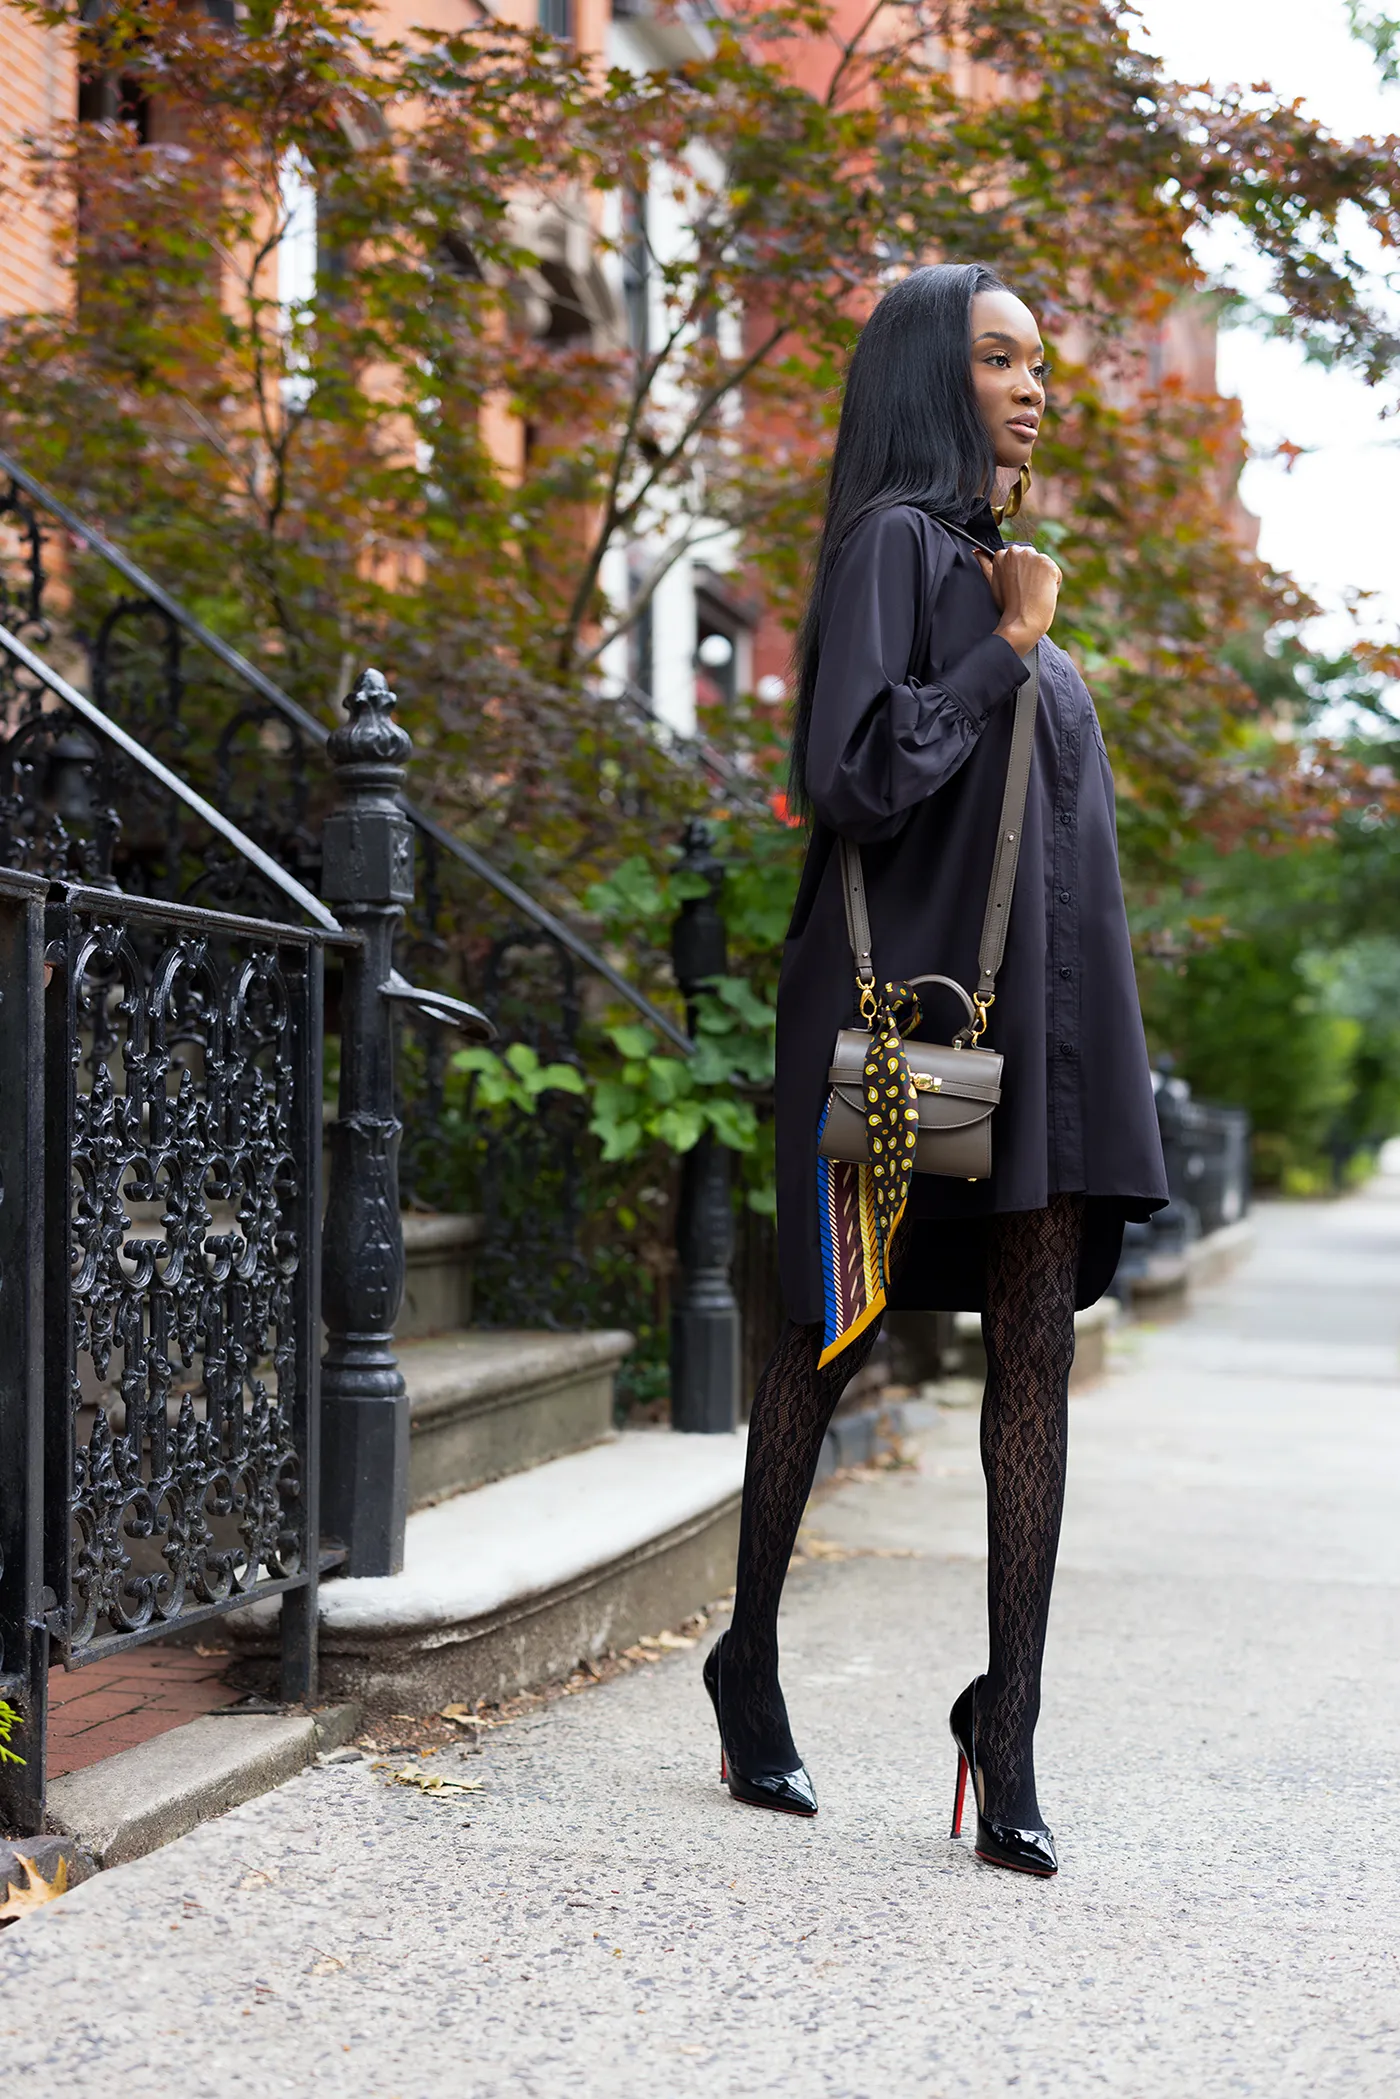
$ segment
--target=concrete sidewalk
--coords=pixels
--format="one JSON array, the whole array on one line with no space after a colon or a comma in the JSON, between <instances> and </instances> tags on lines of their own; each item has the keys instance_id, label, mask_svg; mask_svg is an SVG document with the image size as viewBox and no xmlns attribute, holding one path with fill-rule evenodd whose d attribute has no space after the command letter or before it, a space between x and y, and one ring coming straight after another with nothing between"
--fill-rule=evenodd
<instances>
[{"instance_id":1,"label":"concrete sidewalk","mask_svg":"<svg viewBox=\"0 0 1400 2099\"><path fill-rule=\"evenodd\" d=\"M850 2099L1363 2094L1400 2092L1400 1185L1383 1183L1346 1204L1265 1208L1256 1260L1175 1326L1129 1334L1127 1361L1073 1402L1071 1492L1039 1747L1042 1800L1061 1844L1061 1878L1045 1885L984 1869L946 1835L954 1769L945 1711L982 1656L981 1494L974 1409L945 1413L919 1439L919 1469L846 1484L810 1514L829 1550L794 1574L785 1623L786 1687L823 1807L810 1825L740 1810L717 1788L714 1735L691 1651L501 1729L451 1771L485 1781L479 1795L427 1799L360 1764L321 1767L136 1864L99 1877L0 1937L0 2049L11 2081L93 2095L136 2080L193 2095L342 2094L344 2099L532 2099L753 2094Z\"/></svg>"}]
</instances>

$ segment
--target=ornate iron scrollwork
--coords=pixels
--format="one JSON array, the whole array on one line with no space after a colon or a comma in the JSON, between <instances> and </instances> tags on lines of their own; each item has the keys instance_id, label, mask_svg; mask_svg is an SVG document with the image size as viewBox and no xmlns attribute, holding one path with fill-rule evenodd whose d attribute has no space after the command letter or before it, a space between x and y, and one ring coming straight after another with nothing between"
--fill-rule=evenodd
<instances>
[{"instance_id":1,"label":"ornate iron scrollwork","mask_svg":"<svg viewBox=\"0 0 1400 2099\"><path fill-rule=\"evenodd\" d=\"M298 1575L306 1565L304 1379L310 1340L298 1327L315 1316L298 1281L306 1258L307 1090L316 1066L300 996L307 950L200 913L84 900L55 908L65 934L49 951L62 964L49 995L65 1003L70 1078L65 1131L71 1167L70 1199L49 1273L67 1286L66 1408L71 1469L65 1654L133 1636Z\"/></svg>"},{"instance_id":2,"label":"ornate iron scrollwork","mask_svg":"<svg viewBox=\"0 0 1400 2099\"><path fill-rule=\"evenodd\" d=\"M507 1113L487 1130L481 1184L485 1231L474 1278L477 1318L485 1325L568 1328L588 1322L588 1263L579 1241L583 1222L582 1151L588 1114L577 1095L552 1091L542 1096L533 1114ZM543 1061L579 1065L580 998L573 959L561 944L534 928L516 926L492 943L483 974L483 1004L507 1041L527 1044Z\"/></svg>"}]
</instances>

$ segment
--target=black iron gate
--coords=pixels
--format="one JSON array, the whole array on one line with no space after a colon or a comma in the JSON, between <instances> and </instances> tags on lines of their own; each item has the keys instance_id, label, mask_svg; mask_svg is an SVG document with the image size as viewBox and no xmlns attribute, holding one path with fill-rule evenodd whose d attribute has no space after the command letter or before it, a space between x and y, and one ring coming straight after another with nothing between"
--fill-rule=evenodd
<instances>
[{"instance_id":1,"label":"black iron gate","mask_svg":"<svg viewBox=\"0 0 1400 2099\"><path fill-rule=\"evenodd\" d=\"M72 1669L273 1593L282 1593L282 1696L299 1701L312 1695L318 1546L318 1232L321 1128L322 944L314 930L0 874L0 1501L0 1635L4 1693L21 1717L11 1745L26 1759L1 1773L8 1820L32 1830L43 1813L45 1682L51 1658Z\"/></svg>"}]
</instances>

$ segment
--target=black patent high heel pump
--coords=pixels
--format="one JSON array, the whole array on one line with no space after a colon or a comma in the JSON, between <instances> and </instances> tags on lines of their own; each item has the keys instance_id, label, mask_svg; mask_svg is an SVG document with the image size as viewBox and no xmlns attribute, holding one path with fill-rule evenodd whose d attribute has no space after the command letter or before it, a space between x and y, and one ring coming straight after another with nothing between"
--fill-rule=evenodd
<instances>
[{"instance_id":1,"label":"black patent high heel pump","mask_svg":"<svg viewBox=\"0 0 1400 2099\"><path fill-rule=\"evenodd\" d=\"M1053 1838L1047 1828L1021 1829L991 1821L982 1812L983 1790L977 1769L975 1727L976 1690L982 1679L977 1677L958 1698L950 1712L949 1725L959 1754L951 1837L958 1838L961 1834L967 1780L972 1777L977 1818L976 1856L984 1862L1040 1877L1052 1877L1059 1869Z\"/></svg>"},{"instance_id":2,"label":"black patent high heel pump","mask_svg":"<svg viewBox=\"0 0 1400 2099\"><path fill-rule=\"evenodd\" d=\"M811 1818L817 1813L817 1802L812 1781L804 1766L799 1763L795 1769L781 1774L746 1774L737 1767L725 1737L722 1696L722 1651L725 1636L721 1636L707 1656L702 1671L703 1681L714 1708L721 1741L721 1779L734 1799L751 1805Z\"/></svg>"}]
</instances>

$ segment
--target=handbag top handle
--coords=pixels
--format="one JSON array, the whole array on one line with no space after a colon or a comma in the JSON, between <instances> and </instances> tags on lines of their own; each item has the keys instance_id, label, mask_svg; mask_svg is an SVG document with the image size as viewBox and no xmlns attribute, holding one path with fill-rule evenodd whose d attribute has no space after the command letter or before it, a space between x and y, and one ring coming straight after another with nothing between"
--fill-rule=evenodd
<instances>
[{"instance_id":1,"label":"handbag top handle","mask_svg":"<svg viewBox=\"0 0 1400 2099\"><path fill-rule=\"evenodd\" d=\"M1019 686L998 834L979 949L979 984L973 998L977 1020L954 1036L955 1045L974 1044L986 1030L988 1009L994 1003L996 978L1001 966L1018 863L1032 757L1039 688L1040 651L1038 642L1025 660L1030 676ZM839 845L848 936L855 962L863 1014L872 1017L876 985L870 927L859 846L842 838ZM960 528L939 518L938 522L982 552L992 552Z\"/></svg>"}]
</instances>

